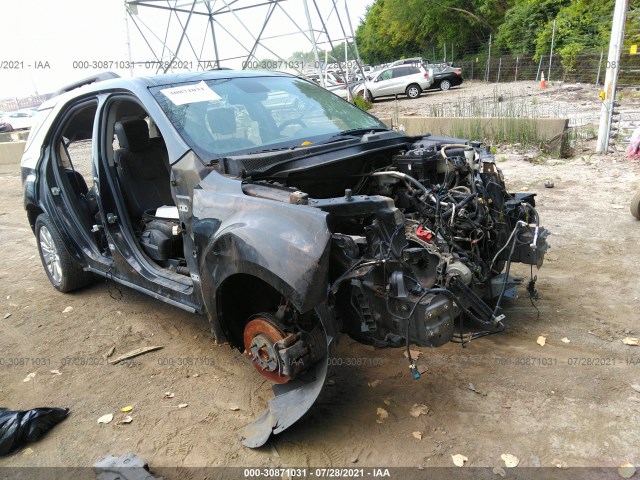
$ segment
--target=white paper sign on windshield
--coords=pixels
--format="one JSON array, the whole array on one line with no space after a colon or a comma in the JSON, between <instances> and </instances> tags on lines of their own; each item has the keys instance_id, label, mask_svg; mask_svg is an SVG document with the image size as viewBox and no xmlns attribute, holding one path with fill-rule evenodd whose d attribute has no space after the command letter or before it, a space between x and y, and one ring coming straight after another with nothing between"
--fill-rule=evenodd
<instances>
[{"instance_id":1,"label":"white paper sign on windshield","mask_svg":"<svg viewBox=\"0 0 640 480\"><path fill-rule=\"evenodd\" d=\"M171 102L178 106L186 104L210 101L216 101L221 100L221 97L215 92L203 81L195 85L182 86L164 89L160 90Z\"/></svg>"}]
</instances>

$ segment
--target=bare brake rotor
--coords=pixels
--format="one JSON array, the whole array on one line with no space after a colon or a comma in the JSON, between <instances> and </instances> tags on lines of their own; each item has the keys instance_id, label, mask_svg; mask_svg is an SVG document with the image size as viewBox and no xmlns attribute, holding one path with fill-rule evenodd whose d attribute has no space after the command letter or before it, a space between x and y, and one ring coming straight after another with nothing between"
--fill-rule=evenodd
<instances>
[{"instance_id":1,"label":"bare brake rotor","mask_svg":"<svg viewBox=\"0 0 640 480\"><path fill-rule=\"evenodd\" d=\"M275 383L282 384L289 382L293 377L282 373L282 360L277 351L295 338L292 334L287 334L277 325L276 320L267 314L260 314L250 320L245 327L243 336L245 349L248 356L260 374Z\"/></svg>"},{"instance_id":2,"label":"bare brake rotor","mask_svg":"<svg viewBox=\"0 0 640 480\"><path fill-rule=\"evenodd\" d=\"M333 344L333 339L336 333L333 312L324 303L314 309L320 321L311 340L308 336L306 344L310 355L307 361L309 368L303 371L295 372L294 362L299 364L300 352L294 354L297 342L278 351L280 344L271 343L279 358L291 359L290 366L286 360L280 366L290 371L293 366L292 380L284 384L276 384L272 386L275 395L269 402L268 407L260 417L242 429L241 434L243 445L250 448L256 448L264 445L272 434L277 434L288 428L305 414L313 404L322 390L327 375L328 363L327 359ZM270 315L261 313L251 319L245 328L245 348L248 344L247 352L251 351L252 341L247 342L247 338L252 340L259 334L271 339L291 337L295 339L296 335L287 336L277 324L277 320ZM262 358L262 362L268 363L270 351L265 349L266 358ZM260 357L259 341L255 346ZM267 370L258 369L264 376ZM255 325L251 325L254 321L258 321Z\"/></svg>"}]
</instances>

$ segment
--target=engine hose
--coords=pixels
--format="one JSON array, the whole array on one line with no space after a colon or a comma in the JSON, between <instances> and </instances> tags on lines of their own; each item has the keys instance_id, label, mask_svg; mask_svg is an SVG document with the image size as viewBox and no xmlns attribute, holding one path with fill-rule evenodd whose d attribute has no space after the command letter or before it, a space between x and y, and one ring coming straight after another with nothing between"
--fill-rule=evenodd
<instances>
[{"instance_id":1,"label":"engine hose","mask_svg":"<svg viewBox=\"0 0 640 480\"><path fill-rule=\"evenodd\" d=\"M446 151L447 149L454 148L468 148L469 146L470 145L460 144L450 144L446 145L443 145L443 146L440 151L441 155L446 159L447 158Z\"/></svg>"},{"instance_id":2,"label":"engine hose","mask_svg":"<svg viewBox=\"0 0 640 480\"><path fill-rule=\"evenodd\" d=\"M484 219L484 208L482 207L478 208L477 206L476 209L476 213L474 219L474 220L477 224L481 225Z\"/></svg>"},{"instance_id":3,"label":"engine hose","mask_svg":"<svg viewBox=\"0 0 640 480\"><path fill-rule=\"evenodd\" d=\"M459 210L461 209L468 203L473 199L477 198L477 194L472 194L468 196L463 200L455 205L455 207L451 207L444 211L442 215L444 219L448 218L454 210Z\"/></svg>"},{"instance_id":4,"label":"engine hose","mask_svg":"<svg viewBox=\"0 0 640 480\"><path fill-rule=\"evenodd\" d=\"M398 178L407 181L411 183L416 187L422 190L425 194L429 194L432 192L415 179L408 175L401 172L393 171L381 171L379 172L374 172L369 175L372 176L388 176Z\"/></svg>"},{"instance_id":5,"label":"engine hose","mask_svg":"<svg viewBox=\"0 0 640 480\"><path fill-rule=\"evenodd\" d=\"M188 267L184 266L177 266L176 269L176 273L180 274L181 275L190 276L190 270Z\"/></svg>"},{"instance_id":6,"label":"engine hose","mask_svg":"<svg viewBox=\"0 0 640 480\"><path fill-rule=\"evenodd\" d=\"M498 257L502 252L510 243L517 230L520 226L526 226L527 224L523 221L519 220L516 224L511 234L508 239L502 247L495 255L490 265L490 270L492 270L495 263Z\"/></svg>"}]
</instances>

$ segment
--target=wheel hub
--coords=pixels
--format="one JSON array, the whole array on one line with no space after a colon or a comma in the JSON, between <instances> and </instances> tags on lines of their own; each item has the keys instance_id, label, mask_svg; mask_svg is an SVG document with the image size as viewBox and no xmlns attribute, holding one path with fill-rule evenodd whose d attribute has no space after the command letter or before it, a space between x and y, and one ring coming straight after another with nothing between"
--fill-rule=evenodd
<instances>
[{"instance_id":1,"label":"wheel hub","mask_svg":"<svg viewBox=\"0 0 640 480\"><path fill-rule=\"evenodd\" d=\"M281 361L276 344L286 339L288 335L276 324L274 320L264 316L260 316L249 321L245 327L243 338L246 353L260 374L272 381L281 384L288 382L293 378L289 375L281 375Z\"/></svg>"}]
</instances>

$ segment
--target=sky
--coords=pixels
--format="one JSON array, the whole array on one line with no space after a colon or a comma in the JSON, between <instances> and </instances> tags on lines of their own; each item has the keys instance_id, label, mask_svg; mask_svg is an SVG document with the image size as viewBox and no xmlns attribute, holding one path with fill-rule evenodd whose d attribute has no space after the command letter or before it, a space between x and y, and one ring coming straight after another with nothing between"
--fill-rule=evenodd
<instances>
[{"instance_id":1,"label":"sky","mask_svg":"<svg viewBox=\"0 0 640 480\"><path fill-rule=\"evenodd\" d=\"M53 92L62 86L100 71L115 71L122 76L154 74L160 62L167 62L177 50L181 34L178 22L187 23L188 12L173 16L167 11L139 6L132 19L127 17L124 0L32 0L6 1L0 2L0 15L3 20L2 34L3 46L0 56L0 99L12 98ZM288 58L294 51L309 51L313 48L308 36L308 23L303 0L285 0L273 12L262 35L264 45L257 48L255 54L258 59ZM269 8L264 6L217 15L216 34L219 57L225 59L221 66L240 68L262 27ZM182 41L178 55L182 68L194 70L211 68L215 55L207 16L192 15L188 28L189 36ZM346 0L315 0L333 41L341 41L351 35L345 8ZM373 0L348 0L348 9L354 31ZM312 0L307 0L314 30L321 30L321 22ZM212 10L222 10L232 0L210 0ZM189 10L192 0L170 0L171 4ZM259 0L237 0L233 8L263 3ZM198 0L194 11L206 11L204 0ZM328 48L327 39L320 36L320 49ZM166 35L169 50L161 48ZM130 70L130 57L136 66ZM206 60L199 65L196 58ZM339 15L333 9L335 1ZM284 71L288 65L280 65Z\"/></svg>"}]
</instances>

